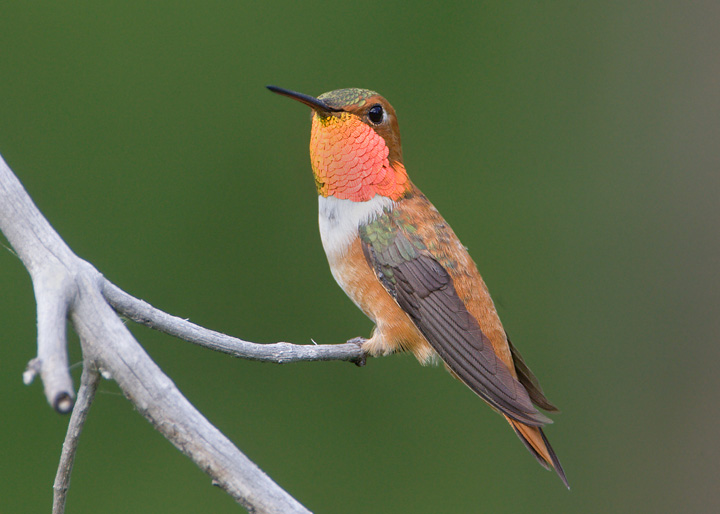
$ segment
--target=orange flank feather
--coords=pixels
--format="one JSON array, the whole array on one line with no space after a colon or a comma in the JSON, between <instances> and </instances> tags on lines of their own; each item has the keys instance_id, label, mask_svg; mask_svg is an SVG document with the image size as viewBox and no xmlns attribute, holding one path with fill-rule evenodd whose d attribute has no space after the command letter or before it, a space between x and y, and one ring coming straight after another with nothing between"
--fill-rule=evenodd
<instances>
[{"instance_id":1,"label":"orange flank feather","mask_svg":"<svg viewBox=\"0 0 720 514\"><path fill-rule=\"evenodd\" d=\"M421 363L429 362L435 354L434 350L405 313L376 278L374 273L367 263L361 245L360 239L356 239L349 247L345 255L328 256L333 275L345 292L353 301L376 325L372 337L364 343L364 349L370 354L376 356L402 351L411 351Z\"/></svg>"},{"instance_id":2,"label":"orange flank feather","mask_svg":"<svg viewBox=\"0 0 720 514\"><path fill-rule=\"evenodd\" d=\"M496 354L515 377L515 371L505 332L489 292L474 262L452 229L437 210L413 183L411 195L402 202L401 208L405 217L412 220L423 219L423 223L416 223L417 232L432 255L449 272L458 295L471 315L477 320L483 332L490 340Z\"/></svg>"}]
</instances>

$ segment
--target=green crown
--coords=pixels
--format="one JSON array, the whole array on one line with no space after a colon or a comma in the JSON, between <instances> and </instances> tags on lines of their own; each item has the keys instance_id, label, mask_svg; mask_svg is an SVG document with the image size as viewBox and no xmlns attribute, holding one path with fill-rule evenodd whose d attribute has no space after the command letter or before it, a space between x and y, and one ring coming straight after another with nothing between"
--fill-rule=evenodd
<instances>
[{"instance_id":1,"label":"green crown","mask_svg":"<svg viewBox=\"0 0 720 514\"><path fill-rule=\"evenodd\" d=\"M351 105L361 104L368 98L379 94L374 91L365 89L353 88L346 89L340 89L324 93L317 98L322 101L330 107L337 109L341 109Z\"/></svg>"}]
</instances>

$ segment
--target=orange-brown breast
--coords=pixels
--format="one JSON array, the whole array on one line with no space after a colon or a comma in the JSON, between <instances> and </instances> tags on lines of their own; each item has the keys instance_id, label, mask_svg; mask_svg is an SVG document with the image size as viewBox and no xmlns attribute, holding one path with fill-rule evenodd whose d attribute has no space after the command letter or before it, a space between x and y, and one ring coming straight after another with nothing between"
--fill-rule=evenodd
<instances>
[{"instance_id":1,"label":"orange-brown breast","mask_svg":"<svg viewBox=\"0 0 720 514\"><path fill-rule=\"evenodd\" d=\"M398 351L412 351L421 362L426 362L434 355L434 351L407 315L399 306L377 278L375 273L367 262L362 249L361 241L358 236L350 245L345 256L329 257L332 273L341 287L352 300L377 326L373 336L365 343L365 349L373 355L383 355Z\"/></svg>"}]
</instances>

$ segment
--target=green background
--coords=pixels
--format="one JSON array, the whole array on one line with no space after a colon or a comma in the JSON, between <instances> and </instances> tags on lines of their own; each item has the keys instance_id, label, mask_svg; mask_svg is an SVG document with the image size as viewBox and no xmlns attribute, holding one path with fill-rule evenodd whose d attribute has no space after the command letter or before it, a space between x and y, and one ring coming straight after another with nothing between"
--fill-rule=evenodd
<instances>
[{"instance_id":1,"label":"green background","mask_svg":"<svg viewBox=\"0 0 720 514\"><path fill-rule=\"evenodd\" d=\"M572 491L536 464L503 420L440 368L421 368L410 355L373 359L362 369L346 363L262 364L236 360L134 325L131 330L189 399L254 461L311 510L319 513L712 512L720 511L718 405L720 123L719 9L716 2L363 2L365 3L121 1L5 2L0 13L0 151L42 211L72 249L125 290L165 310L211 328L257 342L336 343L371 332L371 324L333 283L317 233L317 201L308 161L309 109L264 90L269 83L315 95L341 87L370 87L390 99L399 114L407 170L469 248L493 294L505 326L561 412L547 432L566 469ZM241 509L134 411L112 382L103 381L80 444L68 502L68 513L235 512ZM25 388L20 375L35 352L35 308L31 283L18 258L0 248L0 513L50 512L52 484L67 421L46 406L39 381ZM77 340L71 337L72 363L81 361Z\"/></svg>"}]
</instances>

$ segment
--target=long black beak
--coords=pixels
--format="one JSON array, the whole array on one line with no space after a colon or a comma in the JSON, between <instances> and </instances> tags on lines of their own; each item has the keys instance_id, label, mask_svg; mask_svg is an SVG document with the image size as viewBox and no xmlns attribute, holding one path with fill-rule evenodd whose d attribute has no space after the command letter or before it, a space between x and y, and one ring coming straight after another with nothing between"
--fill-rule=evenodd
<instances>
[{"instance_id":1,"label":"long black beak","mask_svg":"<svg viewBox=\"0 0 720 514\"><path fill-rule=\"evenodd\" d=\"M307 105L316 111L331 112L340 112L342 109L330 107L324 102L314 97L293 91L281 88L276 86L268 85L267 88L273 92L296 100Z\"/></svg>"}]
</instances>

